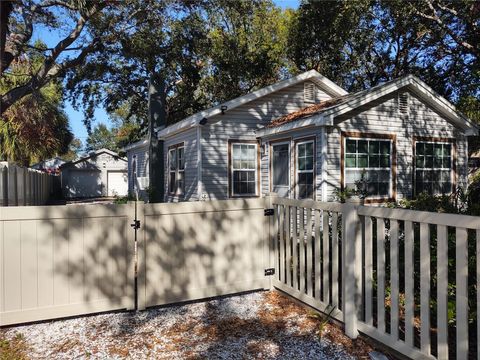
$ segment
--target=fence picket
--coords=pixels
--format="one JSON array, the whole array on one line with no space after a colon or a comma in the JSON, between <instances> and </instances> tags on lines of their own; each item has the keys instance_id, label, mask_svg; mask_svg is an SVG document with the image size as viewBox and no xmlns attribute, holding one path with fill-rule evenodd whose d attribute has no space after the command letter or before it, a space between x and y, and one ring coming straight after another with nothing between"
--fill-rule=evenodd
<instances>
[{"instance_id":1,"label":"fence picket","mask_svg":"<svg viewBox=\"0 0 480 360\"><path fill-rule=\"evenodd\" d=\"M468 253L467 240L468 236L467 229L463 228L456 228L456 339L457 348L456 357L457 360L466 360L468 356Z\"/></svg>"},{"instance_id":2,"label":"fence picket","mask_svg":"<svg viewBox=\"0 0 480 360\"><path fill-rule=\"evenodd\" d=\"M390 279L391 297L390 322L391 326L390 329L391 335L394 340L398 340L398 329L399 319L398 315L399 313L398 309L399 303L399 293L398 250L398 232L399 232L397 220L391 220L390 223Z\"/></svg>"},{"instance_id":3,"label":"fence picket","mask_svg":"<svg viewBox=\"0 0 480 360\"><path fill-rule=\"evenodd\" d=\"M279 239L280 245L279 243L280 249L280 265L279 270L280 274L279 279L281 282L285 282L285 273L286 275L285 266L285 239L284 235L285 225L285 207L280 205L279 210L279 228L280 234Z\"/></svg>"},{"instance_id":4,"label":"fence picket","mask_svg":"<svg viewBox=\"0 0 480 360\"><path fill-rule=\"evenodd\" d=\"M274 248L275 268L277 273L274 275L276 276L279 281L280 279L280 252L278 239L279 233L278 235L279 223L279 210L281 206L276 204L273 206L274 210L274 227L273 236Z\"/></svg>"},{"instance_id":5,"label":"fence picket","mask_svg":"<svg viewBox=\"0 0 480 360\"><path fill-rule=\"evenodd\" d=\"M292 245L293 255L293 259L292 263L293 271L293 288L297 290L299 289L299 285L298 280L299 276L298 271L298 235L298 209L295 205L292 208L293 215L292 213L293 219L292 218L293 234Z\"/></svg>"},{"instance_id":6,"label":"fence picket","mask_svg":"<svg viewBox=\"0 0 480 360\"><path fill-rule=\"evenodd\" d=\"M430 280L430 229L428 223L421 223L420 227L420 302L421 335L421 351L427 355L430 355Z\"/></svg>"},{"instance_id":7,"label":"fence picket","mask_svg":"<svg viewBox=\"0 0 480 360\"><path fill-rule=\"evenodd\" d=\"M329 296L329 288L328 269L329 263L328 265L329 256L328 252L329 234L329 215L328 211L323 211L323 230L322 245L323 251L322 260L323 270L322 268L323 275L322 282L323 296L322 298L324 303L328 304Z\"/></svg>"},{"instance_id":8,"label":"fence picket","mask_svg":"<svg viewBox=\"0 0 480 360\"><path fill-rule=\"evenodd\" d=\"M383 218L376 218L377 222L377 327L380 332L385 333L385 224Z\"/></svg>"},{"instance_id":9,"label":"fence picket","mask_svg":"<svg viewBox=\"0 0 480 360\"><path fill-rule=\"evenodd\" d=\"M365 230L365 295L365 323L369 325L373 325L372 308L372 282L373 268L372 257L373 253L372 244L372 222L371 217L368 216L364 218ZM333 296L333 289L332 291L332 298Z\"/></svg>"},{"instance_id":10,"label":"fence picket","mask_svg":"<svg viewBox=\"0 0 480 360\"><path fill-rule=\"evenodd\" d=\"M332 216L332 245L331 249L332 265L332 272L331 277L332 291L331 295L332 299L331 305L338 308L339 301L338 296L338 247L339 243L338 230L338 213L333 211ZM327 296L328 299L328 293Z\"/></svg>"},{"instance_id":11,"label":"fence picket","mask_svg":"<svg viewBox=\"0 0 480 360\"><path fill-rule=\"evenodd\" d=\"M300 206L299 213L299 224L300 228L299 233L299 258L300 290L301 294L305 294L306 287L305 284L306 281L305 276L305 227L304 222L305 218L304 213L305 208Z\"/></svg>"},{"instance_id":12,"label":"fence picket","mask_svg":"<svg viewBox=\"0 0 480 360\"><path fill-rule=\"evenodd\" d=\"M405 247L404 251L405 255L405 274L404 272L405 280L405 341L408 347L413 347L414 341L414 331L413 333L414 325L414 281L413 277L414 273L414 263L413 258L414 254L413 250L414 232L412 221L405 221Z\"/></svg>"},{"instance_id":13,"label":"fence picket","mask_svg":"<svg viewBox=\"0 0 480 360\"><path fill-rule=\"evenodd\" d=\"M447 227L443 225L438 225L437 228L437 326L438 330L437 341L437 357L439 360L448 359L448 311L447 313L448 297L447 291L448 289L448 254L447 231Z\"/></svg>"},{"instance_id":14,"label":"fence picket","mask_svg":"<svg viewBox=\"0 0 480 360\"><path fill-rule=\"evenodd\" d=\"M315 261L315 298L321 301L320 289L321 291L321 268L320 270L321 262L321 242L320 233L321 229L320 222L320 210L314 210L314 215L315 237L315 243L314 247L315 251L315 257L314 255Z\"/></svg>"},{"instance_id":15,"label":"fence picket","mask_svg":"<svg viewBox=\"0 0 480 360\"><path fill-rule=\"evenodd\" d=\"M312 227L312 209L307 207L306 212L306 219L307 217L306 224L306 282L307 294L313 297L314 296L313 292L312 281Z\"/></svg>"},{"instance_id":16,"label":"fence picket","mask_svg":"<svg viewBox=\"0 0 480 360\"><path fill-rule=\"evenodd\" d=\"M291 249L291 244L290 223L290 206L285 206L285 229L286 237L285 235L286 245L286 281L289 286L291 286L291 266L292 262Z\"/></svg>"},{"instance_id":17,"label":"fence picket","mask_svg":"<svg viewBox=\"0 0 480 360\"><path fill-rule=\"evenodd\" d=\"M476 286L477 292L477 345L477 360L480 360L480 322L478 314L480 314L480 229L477 229L476 234L476 276L477 282Z\"/></svg>"}]
</instances>

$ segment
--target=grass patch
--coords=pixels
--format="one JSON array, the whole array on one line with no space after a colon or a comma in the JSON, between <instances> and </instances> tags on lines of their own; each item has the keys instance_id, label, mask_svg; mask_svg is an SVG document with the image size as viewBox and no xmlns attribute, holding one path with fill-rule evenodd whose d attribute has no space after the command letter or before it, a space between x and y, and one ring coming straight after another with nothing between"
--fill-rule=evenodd
<instances>
[{"instance_id":1,"label":"grass patch","mask_svg":"<svg viewBox=\"0 0 480 360\"><path fill-rule=\"evenodd\" d=\"M18 360L25 360L30 358L27 355L28 351L28 347L22 334L18 333L11 339L7 339L5 335L0 332L0 360L9 360L13 359Z\"/></svg>"}]
</instances>

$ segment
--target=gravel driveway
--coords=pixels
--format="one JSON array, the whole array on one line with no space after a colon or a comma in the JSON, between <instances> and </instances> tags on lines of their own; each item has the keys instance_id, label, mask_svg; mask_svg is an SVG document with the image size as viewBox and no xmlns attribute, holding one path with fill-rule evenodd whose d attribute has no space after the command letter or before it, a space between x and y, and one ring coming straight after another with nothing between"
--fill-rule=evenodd
<instances>
[{"instance_id":1,"label":"gravel driveway","mask_svg":"<svg viewBox=\"0 0 480 360\"><path fill-rule=\"evenodd\" d=\"M276 292L258 292L214 300L184 305L152 309L140 312L103 314L4 329L0 331L7 339L22 338L27 347L26 354L33 359L68 359L77 358L114 359L121 358L144 359L150 358L161 359L345 359L366 358L371 348L361 340L351 341L336 326L327 325L321 340L317 334L321 322L308 310Z\"/></svg>"}]
</instances>

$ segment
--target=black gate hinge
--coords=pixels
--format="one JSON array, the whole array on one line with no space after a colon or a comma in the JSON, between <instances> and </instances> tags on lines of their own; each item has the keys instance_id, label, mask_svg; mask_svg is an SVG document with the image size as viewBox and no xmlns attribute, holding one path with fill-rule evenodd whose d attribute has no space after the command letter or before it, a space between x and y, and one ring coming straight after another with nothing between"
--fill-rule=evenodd
<instances>
[{"instance_id":1,"label":"black gate hinge","mask_svg":"<svg viewBox=\"0 0 480 360\"><path fill-rule=\"evenodd\" d=\"M268 268L264 270L265 276L271 276L275 274L275 269L273 268Z\"/></svg>"},{"instance_id":2,"label":"black gate hinge","mask_svg":"<svg viewBox=\"0 0 480 360\"><path fill-rule=\"evenodd\" d=\"M129 225L135 230L136 230L140 228L140 220L133 220L135 221L131 224Z\"/></svg>"},{"instance_id":3,"label":"black gate hinge","mask_svg":"<svg viewBox=\"0 0 480 360\"><path fill-rule=\"evenodd\" d=\"M273 216L274 214L274 209L272 208L267 208L269 209L264 209L264 216Z\"/></svg>"}]
</instances>

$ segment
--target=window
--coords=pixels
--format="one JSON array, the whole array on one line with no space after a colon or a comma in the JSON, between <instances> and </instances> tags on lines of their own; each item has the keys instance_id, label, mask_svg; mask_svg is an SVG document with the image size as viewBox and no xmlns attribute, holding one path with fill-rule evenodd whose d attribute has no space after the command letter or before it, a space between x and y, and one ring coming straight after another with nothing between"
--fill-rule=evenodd
<instances>
[{"instance_id":1,"label":"window","mask_svg":"<svg viewBox=\"0 0 480 360\"><path fill-rule=\"evenodd\" d=\"M345 138L345 173L344 175L345 187L352 189L356 189L356 183L364 179L365 183L367 196L374 197L386 197L390 196L391 180L391 162L392 144L391 140L363 139Z\"/></svg>"},{"instance_id":2,"label":"window","mask_svg":"<svg viewBox=\"0 0 480 360\"><path fill-rule=\"evenodd\" d=\"M169 161L169 193L175 195L180 195L184 194L185 182L184 178L185 166L185 156L183 143L172 147L171 146L168 153Z\"/></svg>"},{"instance_id":3,"label":"window","mask_svg":"<svg viewBox=\"0 0 480 360\"><path fill-rule=\"evenodd\" d=\"M257 144L249 143L232 143L231 146L231 192L233 196L253 196L257 195Z\"/></svg>"},{"instance_id":4,"label":"window","mask_svg":"<svg viewBox=\"0 0 480 360\"><path fill-rule=\"evenodd\" d=\"M452 143L430 142L415 142L415 194L426 192L430 194L444 194L452 192Z\"/></svg>"},{"instance_id":5,"label":"window","mask_svg":"<svg viewBox=\"0 0 480 360\"><path fill-rule=\"evenodd\" d=\"M296 168L297 190L297 197L300 199L313 198L314 188L314 140L298 143L297 142L296 149Z\"/></svg>"}]
</instances>

